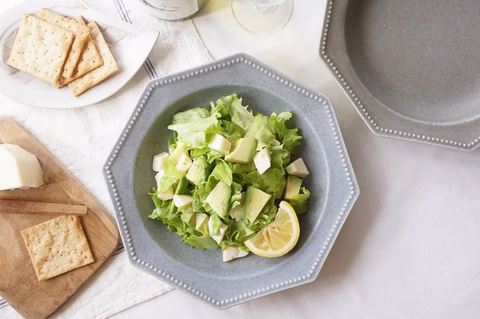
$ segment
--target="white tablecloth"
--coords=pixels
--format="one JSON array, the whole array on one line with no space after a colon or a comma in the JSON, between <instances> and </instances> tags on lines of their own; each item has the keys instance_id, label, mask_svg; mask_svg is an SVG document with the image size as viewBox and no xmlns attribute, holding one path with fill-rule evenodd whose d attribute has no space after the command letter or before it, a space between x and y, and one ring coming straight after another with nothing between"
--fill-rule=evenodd
<instances>
[{"instance_id":1,"label":"white tablecloth","mask_svg":"<svg viewBox=\"0 0 480 319\"><path fill-rule=\"evenodd\" d=\"M480 235L480 151L464 152L409 142L376 137L372 134L322 63L318 54L321 32L326 1L308 1L296 0L292 18L285 28L276 33L266 36L250 34L237 25L231 14L228 1L211 1L193 20L208 49L215 59L241 51L251 54L303 84L328 96L333 102L360 187L360 196L345 224L317 280L313 283L278 293L222 311L218 311L178 291L174 291L118 314L115 318L156 318L160 313L163 318L208 318L213 319L236 318L347 318L447 318L480 318Z\"/></svg>"},{"instance_id":2,"label":"white tablecloth","mask_svg":"<svg viewBox=\"0 0 480 319\"><path fill-rule=\"evenodd\" d=\"M120 91L112 97L98 104L77 109L67 110L57 110L29 107L13 101L0 94L0 115L10 116L24 126L60 160L90 191L113 215L114 209L101 171L104 163L132 112L145 85L155 74L166 75L196 66L210 61L204 46L198 37L191 20L173 23L164 22L144 14L137 6L137 0L110 0L106 1L84 0L85 4L112 17L129 21L135 24L155 29L160 32L157 42L149 58L151 65L142 67L135 77ZM124 250L121 246L115 254L53 317L73 319L105 318L127 308L171 290L170 286L131 266ZM0 319L20 318L18 314L0 298ZM0 0L0 13L1 13L23 0Z\"/></svg>"}]
</instances>

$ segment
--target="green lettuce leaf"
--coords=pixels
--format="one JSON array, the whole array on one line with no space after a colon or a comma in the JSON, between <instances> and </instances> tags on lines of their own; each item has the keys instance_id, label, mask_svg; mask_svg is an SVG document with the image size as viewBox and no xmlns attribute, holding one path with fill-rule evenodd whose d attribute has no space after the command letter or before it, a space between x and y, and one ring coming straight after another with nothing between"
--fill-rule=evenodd
<instances>
[{"instance_id":1,"label":"green lettuce leaf","mask_svg":"<svg viewBox=\"0 0 480 319\"><path fill-rule=\"evenodd\" d=\"M288 120L292 118L292 113L288 111L289 112L283 112L278 115L278 117L276 113L272 113L270 117L269 121L274 130L275 133L279 140L283 145L285 150L289 151L291 153L296 153L296 148L300 145L300 141L303 137L298 134L298 129L296 128L292 129L288 129L285 124Z\"/></svg>"},{"instance_id":2,"label":"green lettuce leaf","mask_svg":"<svg viewBox=\"0 0 480 319\"><path fill-rule=\"evenodd\" d=\"M284 146L282 145L280 146L275 146L270 149L272 149L271 156L271 161L272 163L271 167L277 168L281 170L284 174L284 168L290 161L290 153L282 147Z\"/></svg>"},{"instance_id":3,"label":"green lettuce leaf","mask_svg":"<svg viewBox=\"0 0 480 319\"><path fill-rule=\"evenodd\" d=\"M245 138L256 138L258 142L257 146L257 150L261 150L261 149L270 145L275 138L274 132L272 127L269 121L269 118L261 114L256 114L253 126L245 133Z\"/></svg>"},{"instance_id":4,"label":"green lettuce leaf","mask_svg":"<svg viewBox=\"0 0 480 319\"><path fill-rule=\"evenodd\" d=\"M210 235L215 236L219 235L220 233L220 228L222 225L222 221L220 217L215 213L214 213L210 215L210 217L211 229Z\"/></svg>"},{"instance_id":5,"label":"green lettuce leaf","mask_svg":"<svg viewBox=\"0 0 480 319\"><path fill-rule=\"evenodd\" d=\"M191 193L189 181L187 179L185 174L183 174L180 179L177 185L175 192L176 195L190 195Z\"/></svg>"},{"instance_id":6,"label":"green lettuce leaf","mask_svg":"<svg viewBox=\"0 0 480 319\"><path fill-rule=\"evenodd\" d=\"M173 185L182 177L182 173L175 168L168 160L163 160L164 166L164 175L161 177L160 182L160 189L157 191L160 193L167 191L169 187Z\"/></svg>"},{"instance_id":7,"label":"green lettuce leaf","mask_svg":"<svg viewBox=\"0 0 480 319\"><path fill-rule=\"evenodd\" d=\"M308 200L310 196L310 191L304 187L302 187L299 194L293 196L290 202L294 208L296 213L298 214L302 214L308 211Z\"/></svg>"},{"instance_id":8,"label":"green lettuce leaf","mask_svg":"<svg viewBox=\"0 0 480 319\"><path fill-rule=\"evenodd\" d=\"M194 191L194 195L193 193L194 200L192 204L192 208L194 212L199 213L205 213L205 209L203 205L204 202L209 193L206 191L204 186L202 187L197 187Z\"/></svg>"},{"instance_id":9,"label":"green lettuce leaf","mask_svg":"<svg viewBox=\"0 0 480 319\"><path fill-rule=\"evenodd\" d=\"M216 104L218 109L220 110L224 109L229 111L230 118L232 122L240 127L245 131L249 130L253 126L254 118L252 112L248 110L248 106L244 107L242 105L242 99L239 99L236 94L231 94L233 95L223 97L217 100Z\"/></svg>"},{"instance_id":10,"label":"green lettuce leaf","mask_svg":"<svg viewBox=\"0 0 480 319\"><path fill-rule=\"evenodd\" d=\"M275 219L277 211L277 207L275 204L275 196L272 196L272 197L262 210L258 216L253 223L249 225L249 229L255 233L267 226L267 225Z\"/></svg>"},{"instance_id":11,"label":"green lettuce leaf","mask_svg":"<svg viewBox=\"0 0 480 319\"><path fill-rule=\"evenodd\" d=\"M215 167L212 172L210 176L215 178L218 180L216 181L221 181L225 182L228 186L231 186L233 180L231 167L223 160L219 159L215 161Z\"/></svg>"},{"instance_id":12,"label":"green lettuce leaf","mask_svg":"<svg viewBox=\"0 0 480 319\"><path fill-rule=\"evenodd\" d=\"M201 235L193 235L186 237L184 237L181 241L189 244L193 247L197 248L201 250L208 249L216 249L218 246L214 239L207 235L199 234Z\"/></svg>"},{"instance_id":13,"label":"green lettuce leaf","mask_svg":"<svg viewBox=\"0 0 480 319\"><path fill-rule=\"evenodd\" d=\"M278 168L272 168L267 169L264 173L260 175L257 171L253 171L241 177L248 183L268 193L275 193L279 191L283 188L285 182L285 178L282 170Z\"/></svg>"},{"instance_id":14,"label":"green lettuce leaf","mask_svg":"<svg viewBox=\"0 0 480 319\"><path fill-rule=\"evenodd\" d=\"M224 133L224 137L230 141L232 145L235 145L237 141L245 135L245 132L241 127L234 123L229 121L222 121L221 126L223 129Z\"/></svg>"},{"instance_id":15,"label":"green lettuce leaf","mask_svg":"<svg viewBox=\"0 0 480 319\"><path fill-rule=\"evenodd\" d=\"M248 228L246 224L243 220L238 221L234 221L229 224L229 227L224 239L226 243L235 245L244 250L248 250L244 243L247 240L255 235L255 232Z\"/></svg>"},{"instance_id":16,"label":"green lettuce leaf","mask_svg":"<svg viewBox=\"0 0 480 319\"><path fill-rule=\"evenodd\" d=\"M169 125L167 128L176 132L177 136L177 141L181 141L185 143L187 148L188 149L205 147L213 136L218 133L223 133L218 119L221 115L215 112L211 113L205 108L194 108L175 114L173 118L173 124Z\"/></svg>"},{"instance_id":17,"label":"green lettuce leaf","mask_svg":"<svg viewBox=\"0 0 480 319\"><path fill-rule=\"evenodd\" d=\"M241 204L242 198L242 187L240 184L233 182L232 183L232 190L230 202L230 210L237 206Z\"/></svg>"}]
</instances>

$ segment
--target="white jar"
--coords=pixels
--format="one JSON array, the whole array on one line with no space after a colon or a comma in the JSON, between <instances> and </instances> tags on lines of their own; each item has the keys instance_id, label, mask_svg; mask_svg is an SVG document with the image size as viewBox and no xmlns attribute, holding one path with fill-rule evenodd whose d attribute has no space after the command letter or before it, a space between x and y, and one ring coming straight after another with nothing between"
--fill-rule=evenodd
<instances>
[{"instance_id":1,"label":"white jar","mask_svg":"<svg viewBox=\"0 0 480 319\"><path fill-rule=\"evenodd\" d=\"M145 11L151 15L164 20L177 20L186 19L192 16L202 8L208 0L140 0L142 4Z\"/></svg>"}]
</instances>

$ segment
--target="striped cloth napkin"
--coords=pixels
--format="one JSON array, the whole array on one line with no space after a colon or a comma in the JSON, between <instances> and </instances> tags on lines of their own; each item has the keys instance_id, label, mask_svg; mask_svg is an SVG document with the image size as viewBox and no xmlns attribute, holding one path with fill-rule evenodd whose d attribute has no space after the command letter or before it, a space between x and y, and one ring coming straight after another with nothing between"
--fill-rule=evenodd
<instances>
[{"instance_id":1,"label":"striped cloth napkin","mask_svg":"<svg viewBox=\"0 0 480 319\"><path fill-rule=\"evenodd\" d=\"M209 62L210 58L206 49L199 37L191 20L172 22L162 21L143 13L138 0L83 0L83 4L96 10L129 23L160 31L156 45L140 71L124 88L112 97L96 105L70 110L53 110L30 107L13 101L0 94L0 115L11 117L23 125L61 161L113 215L114 211L102 174L102 166L130 115L146 83L152 79L170 74ZM171 290L170 286L132 267L121 244L111 259L62 307L51 318L87 319L91 318L102 319ZM0 297L0 319L21 318L21 316ZM0 14L23 1L19 0L1 0L0 5Z\"/></svg>"}]
</instances>

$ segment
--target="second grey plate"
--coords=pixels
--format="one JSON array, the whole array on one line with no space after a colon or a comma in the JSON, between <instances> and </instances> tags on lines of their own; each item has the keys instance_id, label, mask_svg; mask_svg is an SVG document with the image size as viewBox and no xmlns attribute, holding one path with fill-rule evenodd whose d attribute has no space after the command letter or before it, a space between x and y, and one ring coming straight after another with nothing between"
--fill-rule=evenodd
<instances>
[{"instance_id":1,"label":"second grey plate","mask_svg":"<svg viewBox=\"0 0 480 319\"><path fill-rule=\"evenodd\" d=\"M377 135L410 140L465 150L473 150L479 146L480 134L480 43L477 38L480 27L480 2L475 0L442 2L409 0L393 1L364 0L360 1L337 0L328 2L320 50L321 57L349 97L370 129Z\"/></svg>"}]
</instances>

